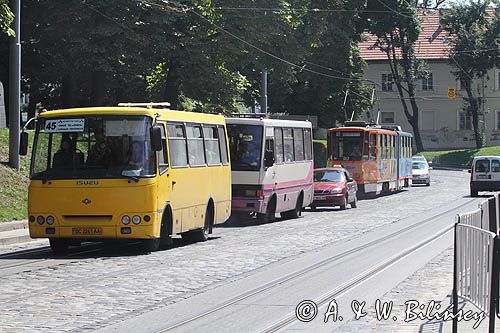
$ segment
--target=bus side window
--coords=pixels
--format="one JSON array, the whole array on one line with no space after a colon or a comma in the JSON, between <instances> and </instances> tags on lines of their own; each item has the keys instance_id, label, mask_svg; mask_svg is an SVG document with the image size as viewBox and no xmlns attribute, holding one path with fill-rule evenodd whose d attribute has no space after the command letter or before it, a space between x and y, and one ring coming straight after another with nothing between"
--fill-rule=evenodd
<instances>
[{"instance_id":1,"label":"bus side window","mask_svg":"<svg viewBox=\"0 0 500 333\"><path fill-rule=\"evenodd\" d=\"M224 128L225 127L219 126L218 128L218 132L219 142L221 154L222 164L227 166L228 162L228 156L227 147L226 132Z\"/></svg>"},{"instance_id":2,"label":"bus side window","mask_svg":"<svg viewBox=\"0 0 500 333\"><path fill-rule=\"evenodd\" d=\"M303 161L304 159L304 142L303 133L302 129L298 128L294 128L296 129L293 129L294 139L294 146L295 160L298 161Z\"/></svg>"},{"instance_id":3,"label":"bus side window","mask_svg":"<svg viewBox=\"0 0 500 333\"><path fill-rule=\"evenodd\" d=\"M313 159L312 154L312 143L311 130L309 129L304 129L304 148L305 160L309 161Z\"/></svg>"},{"instance_id":4,"label":"bus side window","mask_svg":"<svg viewBox=\"0 0 500 333\"><path fill-rule=\"evenodd\" d=\"M205 151L207 159L208 165L221 165L221 159L220 148L219 144L218 131L215 126L204 126L203 131L204 131L205 147Z\"/></svg>"},{"instance_id":5,"label":"bus side window","mask_svg":"<svg viewBox=\"0 0 500 333\"><path fill-rule=\"evenodd\" d=\"M283 143L283 133L281 128L275 128L274 131L275 141L274 139L275 145L275 163L282 163L284 162Z\"/></svg>"},{"instance_id":6,"label":"bus side window","mask_svg":"<svg viewBox=\"0 0 500 333\"><path fill-rule=\"evenodd\" d=\"M291 128L285 128L284 130L283 128L284 140L284 156L285 162L293 162L294 160L294 151L293 147L294 145L293 132Z\"/></svg>"},{"instance_id":7,"label":"bus side window","mask_svg":"<svg viewBox=\"0 0 500 333\"><path fill-rule=\"evenodd\" d=\"M166 141L166 136L165 129L163 124L160 124L160 127L162 135L162 151L158 151L158 162L159 170L160 174L164 173L168 168L168 159Z\"/></svg>"},{"instance_id":8,"label":"bus side window","mask_svg":"<svg viewBox=\"0 0 500 333\"><path fill-rule=\"evenodd\" d=\"M186 134L185 135L184 125L180 124L167 124L167 130L170 156L171 160L172 167L188 167L187 151Z\"/></svg>"}]
</instances>

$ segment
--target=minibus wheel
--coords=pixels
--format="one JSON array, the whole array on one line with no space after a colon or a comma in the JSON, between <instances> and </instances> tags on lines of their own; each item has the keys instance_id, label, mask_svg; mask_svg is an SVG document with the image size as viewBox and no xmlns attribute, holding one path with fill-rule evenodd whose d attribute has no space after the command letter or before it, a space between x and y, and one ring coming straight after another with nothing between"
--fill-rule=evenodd
<instances>
[{"instance_id":1,"label":"minibus wheel","mask_svg":"<svg viewBox=\"0 0 500 333\"><path fill-rule=\"evenodd\" d=\"M296 204L295 209L288 211L282 212L281 215L283 219L293 219L298 218L302 214L303 194L301 193L298 198Z\"/></svg>"},{"instance_id":2,"label":"minibus wheel","mask_svg":"<svg viewBox=\"0 0 500 333\"><path fill-rule=\"evenodd\" d=\"M471 193L471 197L477 197L478 195L478 191L476 190L477 189L471 188L470 193Z\"/></svg>"},{"instance_id":3,"label":"minibus wheel","mask_svg":"<svg viewBox=\"0 0 500 333\"><path fill-rule=\"evenodd\" d=\"M186 232L181 234L182 238L190 242L202 242L208 240L210 231L210 227L213 219L213 211L210 204L209 205L205 214L205 220L203 228Z\"/></svg>"},{"instance_id":4,"label":"minibus wheel","mask_svg":"<svg viewBox=\"0 0 500 333\"><path fill-rule=\"evenodd\" d=\"M357 198L358 197L354 196L354 199L351 203L351 208L357 208Z\"/></svg>"},{"instance_id":5,"label":"minibus wheel","mask_svg":"<svg viewBox=\"0 0 500 333\"><path fill-rule=\"evenodd\" d=\"M275 217L276 209L276 198L274 195L270 200L266 209L266 213L264 214L257 213L257 218L258 222L263 223L268 223L274 221Z\"/></svg>"},{"instance_id":6,"label":"minibus wheel","mask_svg":"<svg viewBox=\"0 0 500 333\"><path fill-rule=\"evenodd\" d=\"M62 256L66 255L68 254L68 250L69 244L67 240L63 239L49 239L50 246L52 251L55 255Z\"/></svg>"},{"instance_id":7,"label":"minibus wheel","mask_svg":"<svg viewBox=\"0 0 500 333\"><path fill-rule=\"evenodd\" d=\"M143 244L142 244L144 252L148 252L147 253L151 252L155 252L159 250L160 246L160 238L151 238L153 239L149 239L143 240Z\"/></svg>"}]
</instances>

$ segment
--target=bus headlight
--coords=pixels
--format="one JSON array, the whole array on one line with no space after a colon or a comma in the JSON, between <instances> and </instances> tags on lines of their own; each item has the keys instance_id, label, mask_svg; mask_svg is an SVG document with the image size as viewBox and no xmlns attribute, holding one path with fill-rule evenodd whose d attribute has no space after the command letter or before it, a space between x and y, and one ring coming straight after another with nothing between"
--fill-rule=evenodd
<instances>
[{"instance_id":1,"label":"bus headlight","mask_svg":"<svg viewBox=\"0 0 500 333\"><path fill-rule=\"evenodd\" d=\"M55 220L53 216L48 216L46 219L47 224L50 225L54 224Z\"/></svg>"},{"instance_id":2,"label":"bus headlight","mask_svg":"<svg viewBox=\"0 0 500 333\"><path fill-rule=\"evenodd\" d=\"M126 215L122 217L122 220L121 220L124 225L128 225L130 222L131 221L130 216Z\"/></svg>"},{"instance_id":3,"label":"bus headlight","mask_svg":"<svg viewBox=\"0 0 500 333\"><path fill-rule=\"evenodd\" d=\"M132 222L137 225L140 224L141 220L141 217L137 215L134 215L132 219Z\"/></svg>"},{"instance_id":4,"label":"bus headlight","mask_svg":"<svg viewBox=\"0 0 500 333\"><path fill-rule=\"evenodd\" d=\"M37 218L37 222L40 226L41 225L45 222L45 218L42 216L38 216Z\"/></svg>"}]
</instances>

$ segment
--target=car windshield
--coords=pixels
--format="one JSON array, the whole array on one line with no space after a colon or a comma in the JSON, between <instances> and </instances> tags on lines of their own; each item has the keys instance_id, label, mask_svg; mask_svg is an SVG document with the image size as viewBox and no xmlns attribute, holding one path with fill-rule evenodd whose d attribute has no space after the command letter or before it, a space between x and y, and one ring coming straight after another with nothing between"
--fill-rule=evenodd
<instances>
[{"instance_id":1,"label":"car windshield","mask_svg":"<svg viewBox=\"0 0 500 333\"><path fill-rule=\"evenodd\" d=\"M331 170L327 171L315 171L314 174L314 181L317 182L339 182L343 181L343 175L341 171L334 170Z\"/></svg>"},{"instance_id":2,"label":"car windshield","mask_svg":"<svg viewBox=\"0 0 500 333\"><path fill-rule=\"evenodd\" d=\"M151 118L142 116L80 116L73 118L54 118L42 119L38 121L31 171L31 179L64 179L87 178L115 178L151 176L155 174L155 155L151 149L149 130L153 124Z\"/></svg>"},{"instance_id":3,"label":"car windshield","mask_svg":"<svg viewBox=\"0 0 500 333\"><path fill-rule=\"evenodd\" d=\"M338 131L333 133L333 154L334 160L339 161L358 161L362 159L363 132L356 132Z\"/></svg>"},{"instance_id":4,"label":"car windshield","mask_svg":"<svg viewBox=\"0 0 500 333\"><path fill-rule=\"evenodd\" d=\"M425 157L421 156L414 156L411 158L415 161L426 161Z\"/></svg>"},{"instance_id":5,"label":"car windshield","mask_svg":"<svg viewBox=\"0 0 500 333\"><path fill-rule=\"evenodd\" d=\"M427 167L427 165L423 162L416 162L418 163L413 163L412 169L413 168L415 170L419 170L426 169Z\"/></svg>"},{"instance_id":6,"label":"car windshield","mask_svg":"<svg viewBox=\"0 0 500 333\"><path fill-rule=\"evenodd\" d=\"M262 136L264 127L257 125L228 124L227 127L230 147L231 165L232 170L237 171L256 171L260 170L261 162Z\"/></svg>"}]
</instances>

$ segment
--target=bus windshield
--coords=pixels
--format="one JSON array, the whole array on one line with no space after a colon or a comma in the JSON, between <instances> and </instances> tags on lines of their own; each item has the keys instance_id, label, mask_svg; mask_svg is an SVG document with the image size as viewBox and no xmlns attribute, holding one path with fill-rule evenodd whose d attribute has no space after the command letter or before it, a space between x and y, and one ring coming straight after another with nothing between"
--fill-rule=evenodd
<instances>
[{"instance_id":1,"label":"bus windshield","mask_svg":"<svg viewBox=\"0 0 500 333\"><path fill-rule=\"evenodd\" d=\"M261 155L262 143L263 127L258 125L227 124L227 127L230 147L231 165L232 170L237 171L256 171L260 170L261 164Z\"/></svg>"},{"instance_id":2,"label":"bus windshield","mask_svg":"<svg viewBox=\"0 0 500 333\"><path fill-rule=\"evenodd\" d=\"M334 160L341 161L358 161L362 159L363 132L358 132L338 131L332 133L333 138L333 156Z\"/></svg>"},{"instance_id":3,"label":"bus windshield","mask_svg":"<svg viewBox=\"0 0 500 333\"><path fill-rule=\"evenodd\" d=\"M39 119L37 126L31 170L31 178L44 180L51 179L100 178L131 178L153 176L156 171L155 155L151 149L150 136L150 129L152 125L152 119L144 116L77 116L73 118L55 118Z\"/></svg>"}]
</instances>

